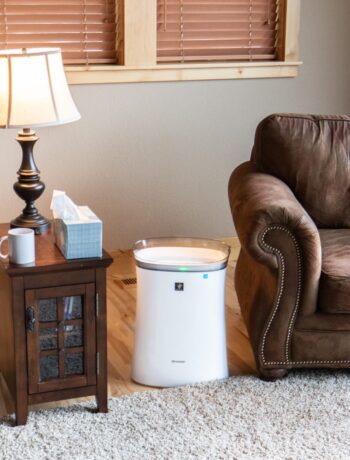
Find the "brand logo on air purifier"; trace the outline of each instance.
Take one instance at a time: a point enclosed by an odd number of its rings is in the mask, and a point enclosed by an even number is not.
[[[184,291],[184,283],[182,282],[175,282],[175,291]]]

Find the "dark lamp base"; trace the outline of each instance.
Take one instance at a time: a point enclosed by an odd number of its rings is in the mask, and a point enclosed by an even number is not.
[[[11,228],[19,228],[17,227],[26,228],[30,228],[34,230],[35,234],[44,234],[49,230],[51,225],[49,221],[44,217],[39,214],[34,218],[21,215],[15,219],[10,222]]]
[[[45,188],[44,183],[40,180],[39,171],[34,161],[33,150],[34,145],[38,139],[34,131],[26,128],[19,132],[16,139],[22,147],[22,162],[20,168],[17,173],[18,175],[18,180],[14,185],[14,190],[19,197],[25,201],[26,205],[20,216],[11,221],[11,227],[19,227],[30,228],[34,230],[36,234],[42,234],[49,230],[50,226],[50,222],[40,214],[35,206],[35,202],[41,195]]]

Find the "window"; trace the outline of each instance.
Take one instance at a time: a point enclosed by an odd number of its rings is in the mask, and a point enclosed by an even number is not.
[[[278,26],[279,10],[279,2],[275,0],[212,0],[208,1],[198,0],[157,0],[157,63],[174,62],[180,63],[191,62],[236,61],[256,61],[260,60],[271,61],[277,59],[277,49],[280,31]]]
[[[116,64],[116,49],[115,0],[0,0],[0,49],[43,47],[61,47],[64,64],[79,64],[83,65],[98,64]]]
[[[245,78],[289,77],[296,76],[298,67],[298,35],[300,8],[300,0],[0,0],[0,47],[38,46],[60,46],[63,50],[68,80],[71,84],[155,81],[194,80]]]

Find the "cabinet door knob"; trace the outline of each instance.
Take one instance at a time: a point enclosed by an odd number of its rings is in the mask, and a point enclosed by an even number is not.
[[[35,318],[35,311],[33,307],[27,307],[26,310],[26,329],[29,331],[33,331],[35,326],[36,319]]]

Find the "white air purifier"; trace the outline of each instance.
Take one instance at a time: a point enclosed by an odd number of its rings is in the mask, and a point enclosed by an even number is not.
[[[224,378],[228,377],[226,341],[224,296],[226,268],[230,249],[226,244],[214,240],[181,238],[158,238],[138,241],[133,248],[137,267],[137,311],[132,373],[132,380],[145,385],[160,387],[169,387]]]

